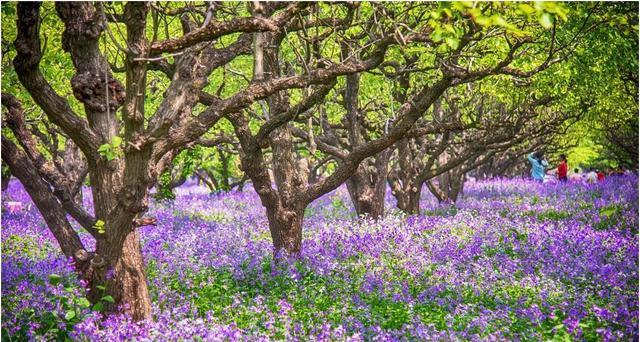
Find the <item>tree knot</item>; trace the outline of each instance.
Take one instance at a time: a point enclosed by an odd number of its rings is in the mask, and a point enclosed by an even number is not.
[[[110,75],[106,78],[104,74],[96,74],[89,72],[76,74],[72,79],[71,83],[74,94],[76,98],[91,110],[98,111],[107,111],[107,103],[110,110],[114,112],[124,103],[126,94],[124,88],[121,83]]]
[[[74,254],[75,258],[80,261],[88,261],[90,256],[88,252],[87,251],[83,249],[78,249]]]
[[[104,258],[98,254],[94,254],[96,255],[91,259],[90,264],[94,269],[103,268],[105,265],[106,267],[106,262],[105,258]]]

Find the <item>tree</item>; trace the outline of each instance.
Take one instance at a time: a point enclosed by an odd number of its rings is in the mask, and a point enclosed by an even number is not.
[[[249,52],[250,35],[240,34],[228,47],[207,43],[216,39],[239,33],[269,30],[277,31],[306,5],[302,4],[276,4],[271,11],[281,10],[269,19],[241,16],[241,8],[230,8],[238,15],[230,21],[212,19],[214,15],[225,16],[211,7],[207,14],[209,18],[198,28],[190,20],[183,20],[184,35],[158,39],[159,22],[147,24],[147,18],[157,11],[150,3],[127,3],[119,14],[101,4],[77,2],[56,4],[56,11],[63,24],[62,47],[70,55],[75,75],[71,79],[71,87],[82,108],[75,108],[48,83],[39,66],[42,58],[40,3],[21,3],[17,5],[17,36],[14,43],[17,53],[14,59],[15,73],[26,91],[51,122],[77,146],[87,160],[95,213],[91,216],[84,208],[64,199],[71,195],[62,180],[50,171],[49,162],[29,144],[30,136],[14,131],[15,140],[2,136],[3,158],[17,178],[24,184],[60,245],[64,254],[74,259],[80,276],[89,282],[88,298],[95,302],[102,293],[98,287],[106,286],[106,293],[113,297],[115,303],[105,306],[106,311],[122,310],[137,320],[148,318],[151,311],[137,227],[155,222],[153,218],[142,217],[147,208],[148,189],[154,185],[158,175],[181,149],[199,139],[226,113],[239,110],[280,89],[309,83],[305,77],[282,78],[269,82],[252,83],[226,99],[202,92],[212,71]],[[148,68],[162,69],[166,58],[162,53],[173,53],[172,79],[153,113],[145,113]],[[100,49],[100,38],[113,34],[112,29],[122,34],[121,25],[125,27],[126,35],[122,40],[112,37],[111,41],[125,57],[114,61],[123,63],[124,85],[112,75],[112,66]],[[67,212],[96,239],[96,251],[87,251],[66,218]],[[198,101],[209,106],[197,115],[191,114]],[[150,25],[155,33],[152,41],[148,41],[146,29]],[[20,108],[8,103],[11,112],[21,116]],[[77,109],[83,109],[84,115],[77,114]]]
[[[488,6],[484,9],[445,5],[439,9],[429,4],[399,4],[393,8],[363,3],[356,13],[370,17],[359,17],[357,22],[371,25],[359,29],[349,28],[353,32],[366,31],[365,41],[358,41],[359,46],[372,47],[340,59],[353,67],[347,71],[344,63],[324,69],[312,69],[314,64],[302,60],[301,67],[312,79],[320,71],[333,70],[332,76],[325,78],[324,85],[311,90],[294,107],[289,104],[290,94],[282,90],[269,97],[264,113],[265,119],[255,135],[250,128],[250,122],[241,112],[232,113],[227,116],[233,124],[240,141],[242,168],[252,182],[266,209],[276,254],[283,250],[294,255],[300,253],[304,210],[311,201],[334,189],[354,175],[363,160],[383,151],[405,136],[424,113],[446,90],[457,85],[477,81],[492,75],[503,74],[524,78],[532,76],[567,57],[561,52],[573,43],[557,44],[554,27],[547,40],[540,39],[534,43],[538,59],[527,55],[527,60],[535,60],[523,69],[511,67],[522,48],[532,42],[531,38],[525,38],[519,34],[496,35],[494,29],[504,33],[515,28],[511,25],[484,23],[492,29],[486,29],[461,13],[473,12],[477,18],[502,10]],[[308,184],[305,168],[296,166],[306,158],[295,154],[292,134],[295,118],[323,98],[331,86],[330,81],[340,75],[363,73],[382,65],[384,53],[390,54],[398,43],[405,49],[413,48],[427,59],[432,58],[428,68],[432,77],[406,96],[406,102],[398,104],[395,118],[390,123],[388,132],[368,141],[356,141],[357,135],[351,134],[351,141],[346,150],[331,145],[330,130],[322,135],[314,133],[313,140],[308,133],[305,138],[313,141],[319,150],[331,156],[337,162],[331,174],[312,184]],[[255,63],[264,67],[264,77],[276,77],[284,72],[279,58],[286,36],[266,34],[259,39],[266,41],[271,49],[254,52],[256,59],[263,55],[263,61]],[[421,129],[426,133],[442,133],[455,129],[457,124],[443,124],[432,120]],[[485,44],[504,47],[499,58],[488,57],[483,53]],[[264,150],[270,146],[273,154],[272,158],[275,187],[272,186]],[[352,93],[345,97],[347,116],[355,113]],[[456,24],[452,34],[443,32],[439,20]],[[348,76],[348,92],[356,92],[357,76]],[[339,22],[351,23],[350,15],[358,6],[347,4],[346,17]],[[460,66],[476,57],[485,60],[470,67]],[[351,37],[340,25],[334,29],[343,36]],[[314,59],[315,66],[324,65],[325,58]],[[433,17],[429,23],[414,19]],[[259,67],[253,76],[262,75]],[[534,25],[527,25],[527,29],[534,29]]]
[[[564,123],[567,118],[563,116],[558,116],[546,126],[541,126],[536,118],[540,115],[540,109],[550,104],[551,98],[524,100],[515,100],[513,108],[509,108],[504,104],[487,101],[487,96],[476,89],[474,93],[469,86],[465,90],[469,96],[465,99],[455,96],[445,96],[447,107],[439,103],[434,109],[434,117],[442,121],[459,121],[464,123],[461,130],[457,132],[446,132],[438,136],[419,135],[413,138],[406,138],[397,144],[398,156],[389,175],[389,180],[392,191],[397,200],[398,208],[409,214],[420,214],[419,201],[422,188],[425,183],[429,189],[440,202],[456,201],[458,195],[462,190],[465,173],[486,162],[496,154],[526,140],[532,139],[542,127],[550,128],[554,126],[550,123]],[[437,177],[437,183],[433,181]]]
[[[580,38],[585,42],[576,47],[571,57],[561,66],[552,69],[556,72],[538,80],[547,83],[545,87],[551,95],[563,95],[563,102],[567,103],[574,102],[576,98],[589,99],[590,108],[579,122],[567,131],[567,134],[559,139],[562,145],[574,147],[558,152],[568,154],[570,163],[577,165],[611,167],[622,165],[629,167],[637,163],[637,144],[638,109],[637,94],[638,46],[638,4],[630,2],[618,3],[594,3],[586,5],[571,4],[570,9],[578,11],[590,11],[593,21],[585,24],[584,34]],[[567,89],[563,83],[570,79],[573,84],[572,89]],[[626,149],[613,141],[625,143],[630,149]]]

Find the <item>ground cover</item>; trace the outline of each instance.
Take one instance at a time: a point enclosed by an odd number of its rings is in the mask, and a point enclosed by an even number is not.
[[[413,340],[418,339],[441,340],[629,340],[638,338],[638,176],[619,176],[598,184],[544,185],[522,180],[496,180],[467,183],[464,196],[455,206],[439,204],[425,192],[420,216],[406,217],[392,210],[395,202],[387,195],[388,216],[379,222],[355,219],[344,187],[319,199],[307,210],[301,258],[277,263],[272,259],[272,246],[262,205],[252,190],[213,195],[192,183],[181,187],[174,202],[154,202],[150,213],[158,218],[158,226],[140,228],[153,303],[154,321],[134,324],[125,316],[112,316],[100,322],[100,305],[91,305],[82,295],[83,288],[20,184],[14,180],[3,197],[2,232],[2,340],[41,339],[112,340]],[[22,209],[8,208],[7,201],[20,201]]]

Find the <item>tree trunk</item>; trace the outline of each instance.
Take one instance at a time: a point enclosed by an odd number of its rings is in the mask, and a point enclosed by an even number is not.
[[[397,199],[397,208],[409,215],[420,215],[420,201],[422,186],[422,182],[419,178],[419,170],[423,169],[425,166],[422,160],[423,154],[418,143],[409,139],[402,139],[396,143],[398,154],[397,163],[389,174],[388,181],[391,187],[393,196]]]
[[[440,184],[434,184],[433,181],[427,181],[426,183],[427,187],[431,193],[435,196],[439,203],[447,202],[449,199],[446,192],[442,190],[442,185]]]
[[[79,148],[70,139],[65,142],[65,148],[63,152],[63,170],[65,175],[72,184],[71,191],[71,195],[74,202],[80,205],[83,203],[83,196],[82,185],[88,173],[88,167],[87,162]]]
[[[303,186],[306,182],[307,175],[302,173],[296,167],[291,136],[288,124],[273,131],[271,135],[271,142],[273,154],[273,170],[275,182],[277,186],[278,199],[275,209],[272,204],[267,203],[267,214],[274,246],[275,255],[277,256],[283,251],[290,255],[299,255],[301,250],[302,232],[302,224],[306,204],[298,203],[293,199],[298,191],[302,191]],[[277,108],[277,100],[271,97],[271,108]]]
[[[381,152],[376,156],[365,159],[358,167],[352,176],[346,181],[349,194],[358,216],[368,216],[376,220],[381,219],[384,215],[384,203],[386,191],[386,183],[389,159],[392,152],[391,148]],[[363,145],[366,141],[362,124],[364,114],[360,110],[358,102],[360,75],[357,74],[346,75],[346,85],[344,93],[344,104],[347,114],[344,121],[348,129],[349,149],[353,150],[359,146]],[[341,45],[344,57],[350,54],[351,48],[346,44]]]
[[[416,187],[417,191],[412,188],[405,192],[401,192],[396,195],[397,203],[397,207],[405,213],[409,215],[420,215],[420,204],[421,190],[422,186],[420,184],[420,188]]]
[[[354,207],[358,216],[363,217],[369,217],[375,220],[381,219],[384,215],[384,192],[382,195],[378,192],[375,191],[374,187],[370,186],[367,184],[358,184],[358,182],[350,178],[347,182],[347,187]]]
[[[271,235],[274,247],[274,255],[279,256],[283,251],[290,255],[296,256],[300,254],[302,241],[302,225],[304,214],[304,208],[297,208],[291,209],[267,207],[267,216]]]
[[[151,317],[151,300],[148,289],[145,273],[145,267],[141,251],[139,235],[135,230],[128,228],[128,232],[121,243],[115,242],[99,241],[96,256],[101,255],[100,259],[96,257],[92,263],[94,271],[89,282],[90,289],[89,296],[90,301],[94,303],[100,302],[104,295],[111,295],[115,303],[103,302],[106,312],[122,312],[130,315],[135,322]],[[105,286],[106,290],[101,290],[98,286]]]
[[[464,173],[454,169],[438,176],[438,183],[434,184],[432,181],[428,181],[427,184],[428,188],[433,195],[437,198],[440,203],[447,202],[456,202],[460,193],[463,188],[464,178],[465,178]]]
[[[134,321],[150,318],[151,307],[140,249],[139,237],[132,225],[135,217],[146,210],[147,189],[150,184],[147,173],[151,149],[125,151],[125,156],[109,161],[101,159],[89,162],[90,174],[96,217],[104,222],[105,228],[104,237],[98,237],[96,254],[92,260],[91,292],[89,298],[97,301],[97,287],[101,281],[106,281],[106,292],[116,300],[114,304],[105,306],[106,312],[121,312],[129,314]],[[71,82],[75,97],[83,103],[89,126],[101,134],[104,142],[109,142],[121,131],[116,112],[123,103],[122,117],[125,129],[124,138],[130,141],[136,133],[140,133],[144,126],[144,113],[146,74],[145,62],[132,62],[135,58],[143,57],[148,46],[144,33],[147,3],[128,3],[125,8],[125,21],[127,28],[127,45],[137,47],[128,52],[126,70],[126,89],[111,75],[109,63],[101,53],[99,48],[98,35],[89,33],[103,30],[104,25],[95,7],[87,3],[56,3],[56,9],[60,17],[66,23],[63,35],[63,48],[70,53],[77,71]]]
[[[218,146],[217,149],[221,163],[221,185],[220,189],[224,191],[230,191],[231,187],[229,181],[230,176],[229,163],[229,156],[225,155],[225,154],[222,149]]]
[[[456,202],[463,191],[464,182],[465,178],[464,174],[456,174],[454,179],[452,179],[451,184],[451,189],[449,198],[455,203]]]
[[[185,175],[180,174],[174,178],[173,177],[168,185],[169,190],[173,193],[173,190],[181,186],[185,183],[187,179]]]
[[[295,200],[297,193],[305,189],[308,176],[304,171],[298,168],[291,130],[289,122],[271,131],[268,139],[272,149],[272,161],[274,181],[277,188],[277,198],[276,203],[262,202],[267,208],[267,215],[274,246],[275,256],[279,256],[283,251],[290,255],[296,256],[300,254],[302,241],[302,223],[307,203],[300,203]],[[264,78],[272,78],[282,74],[281,65],[279,58],[279,49],[271,48],[263,51],[255,50],[259,54],[255,58],[259,59],[260,53],[263,53]],[[290,108],[288,94],[284,92],[278,92],[267,98],[268,108],[264,114],[267,119],[284,113]],[[259,33],[265,45],[268,41],[274,46],[279,46],[284,36],[267,33]],[[256,78],[261,77],[259,67],[256,66]]]
[[[0,183],[1,191],[3,192],[7,189],[12,176],[9,167],[5,167],[5,163],[3,161],[2,166],[1,179]]]
[[[356,171],[346,182],[348,191],[356,212],[360,216],[367,216],[375,220],[381,219],[384,215],[384,210],[386,190],[386,183],[388,166],[388,162],[391,154],[391,150],[385,150],[375,157],[374,165],[371,165],[366,161],[361,164]]]
[[[214,193],[217,187],[215,183],[215,179],[210,179],[209,174],[204,170],[199,170],[195,172],[195,175],[198,180],[198,186],[202,183],[204,183],[207,187],[211,193]]]

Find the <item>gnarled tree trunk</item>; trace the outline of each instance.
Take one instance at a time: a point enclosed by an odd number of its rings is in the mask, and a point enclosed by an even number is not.
[[[92,260],[94,270],[89,279],[90,292],[88,297],[93,302],[99,302],[104,295],[111,295],[115,301],[114,305],[105,301],[105,310],[112,312],[118,311],[118,306],[123,306],[124,311],[130,313],[132,319],[136,321],[151,317],[151,300],[147,286],[147,282],[145,274],[145,265],[142,257],[139,234],[129,222],[128,227],[123,227],[124,235],[117,235],[105,240],[99,240],[96,252],[101,258]],[[106,291],[100,290],[101,286],[105,287]],[[121,221],[123,219],[111,221]]]
[[[367,216],[377,220],[384,216],[384,203],[386,191],[386,181],[389,160],[392,150],[388,149],[372,157],[365,159],[358,167],[354,173],[346,182],[349,194],[358,216]],[[346,75],[346,87],[344,93],[344,108],[346,109],[345,124],[347,128],[349,146],[351,150],[365,143],[364,129],[363,125],[365,113],[360,110],[358,100],[360,89],[360,73]],[[347,56],[352,53],[352,49],[346,44],[342,44],[343,55]]]
[[[274,206],[267,206],[267,216],[271,235],[276,255],[282,251],[286,252],[290,255],[297,255],[301,252],[302,238],[302,225],[304,214],[304,208],[285,208]]]
[[[49,217],[58,205],[75,219],[96,239],[96,252],[89,252],[73,241],[78,239],[65,227],[69,225],[65,215],[56,215],[57,220],[45,219],[52,232],[65,231],[70,234],[56,237],[66,255],[72,254],[78,263],[83,263],[79,274],[91,284],[88,298],[96,303],[105,293],[115,298],[115,303],[106,307],[107,312],[119,311],[130,314],[135,321],[150,317],[151,307],[135,223],[137,216],[145,211],[147,190],[151,183],[148,173],[149,149],[125,151],[111,161],[98,153],[99,146],[111,143],[120,130],[117,111],[124,104],[125,139],[131,139],[134,131],[139,132],[143,121],[145,67],[143,62],[132,62],[138,55],[146,53],[144,29],[148,3],[126,4],[124,14],[128,35],[128,45],[137,47],[128,52],[127,75],[127,90],[111,75],[110,66],[100,51],[98,41],[105,26],[104,17],[91,2],[56,3],[56,10],[65,27],[62,37],[62,48],[70,54],[76,73],[70,81],[74,96],[83,104],[86,120],[75,113],[66,100],[55,92],[39,70],[41,51],[39,35],[40,3],[18,3],[18,35],[15,43],[17,54],[14,63],[18,77],[38,105],[44,110],[51,122],[60,127],[78,147],[87,160],[94,205],[95,218],[84,211],[77,195],[86,171],[76,170],[73,165],[84,162],[72,145],[67,146],[68,169],[58,170],[38,152],[31,136],[19,120],[14,120],[11,128],[19,137],[21,146],[37,171],[33,176],[49,183],[35,191],[33,183],[23,182],[44,217]],[[24,167],[13,165],[13,174],[24,172]],[[97,285],[106,285],[106,291],[99,290]],[[94,228],[101,222],[105,230]]]
[[[397,153],[397,158],[396,163],[388,176],[388,181],[392,190],[392,194],[396,199],[398,209],[409,215],[416,215],[420,214],[420,198],[423,183],[418,178],[420,169],[425,167],[423,160],[422,151],[416,144],[416,142],[408,138],[404,138],[396,143]]]
[[[355,172],[346,182],[349,194],[358,216],[367,216],[376,220],[384,217],[384,210],[386,190],[386,177],[388,169],[388,163],[392,149],[387,149],[371,159],[374,161],[363,161]]]
[[[420,211],[421,185],[419,190],[418,187],[410,188],[408,191],[399,193],[395,196],[397,201],[397,207],[405,213],[411,215],[419,215]]]
[[[438,202],[443,203],[454,203],[457,201],[463,187],[464,178],[464,174],[450,173],[451,171],[444,174],[444,177],[439,177],[437,183],[430,181],[427,182],[427,186],[431,193],[437,198]]]

